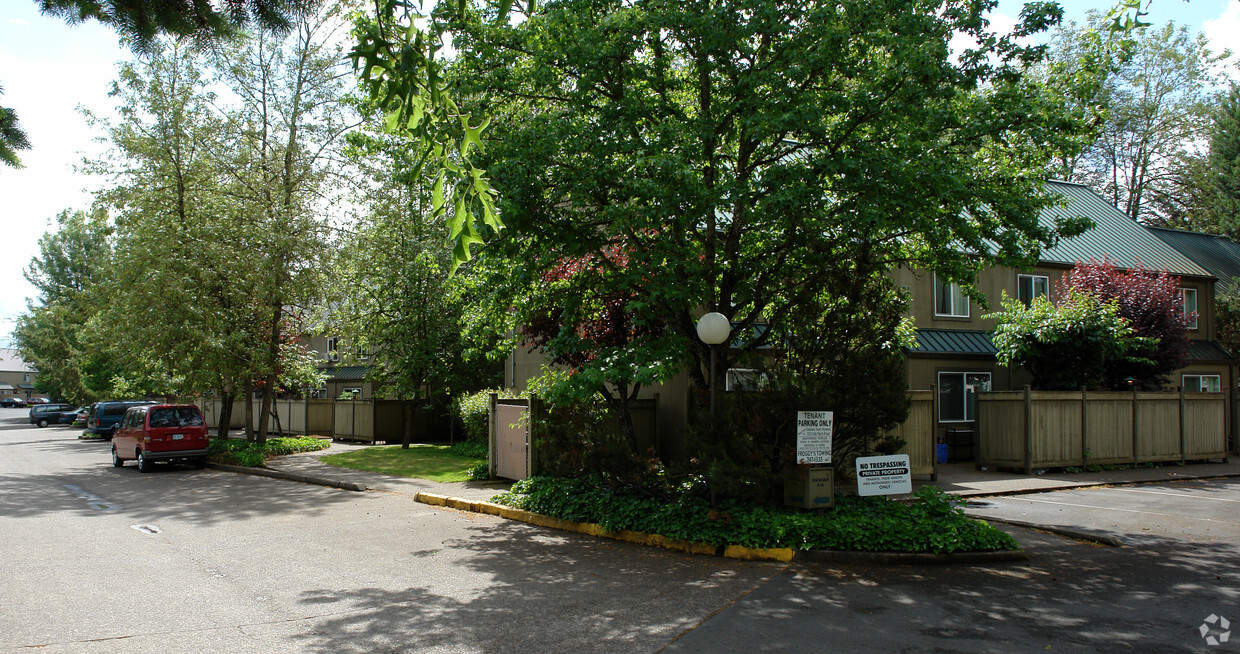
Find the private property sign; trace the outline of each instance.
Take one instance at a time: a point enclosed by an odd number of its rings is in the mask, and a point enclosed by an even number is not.
[[[814,465],[831,463],[833,412],[829,411],[797,411],[797,463]]]
[[[905,494],[912,493],[910,460],[907,454],[888,456],[860,457],[856,458],[856,472],[859,496]]]

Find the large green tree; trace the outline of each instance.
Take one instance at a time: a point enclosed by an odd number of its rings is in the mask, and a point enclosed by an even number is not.
[[[1220,103],[1214,113],[1210,131],[1209,152],[1205,167],[1203,184],[1208,198],[1208,211],[1206,220],[1202,221],[1209,231],[1226,235],[1233,239],[1240,238],[1240,87],[1233,86],[1226,98]]]
[[[26,361],[40,371],[38,388],[53,397],[79,403],[94,401],[112,393],[114,377],[120,370],[115,351],[101,334],[101,323],[95,318],[106,301],[106,282],[112,250],[111,229],[105,214],[65,211],[57,216],[55,230],[44,235],[39,242],[39,252],[25,272],[26,279],[38,290],[38,297],[18,319],[14,332],[14,340]]]
[[[1207,129],[1217,99],[1222,66],[1230,53],[1213,53],[1204,36],[1170,23],[1159,27],[1145,26],[1119,32],[1108,29],[1111,19],[1094,12],[1085,25],[1072,24],[1062,29],[1053,40],[1051,58],[1060,64],[1056,71],[1088,71],[1090,100],[1102,109],[1102,121],[1091,143],[1073,160],[1060,162],[1056,175],[1093,186],[1134,220],[1177,226],[1191,226],[1204,205],[1201,191],[1203,155],[1199,141]]]
[[[351,155],[368,180],[354,200],[361,213],[339,238],[328,310],[332,332],[343,338],[345,357],[356,360],[361,355],[380,391],[402,399],[418,399],[434,410],[445,411],[454,394],[496,386],[495,366],[467,360],[466,348],[461,338],[461,314],[467,305],[468,277],[449,275],[453,255],[444,245],[444,226],[433,218],[433,176],[416,162],[417,152],[401,137],[383,133],[380,117],[349,137]],[[413,422],[410,418],[404,445],[408,445]]]
[[[669,324],[638,347],[591,359],[595,371],[613,366],[656,371],[661,379],[686,366],[702,386],[709,349],[694,336],[694,315],[702,309],[721,311],[735,322],[738,337],[719,368],[774,344],[797,322],[814,318],[793,313],[798,306],[833,306],[845,268],[864,278],[901,264],[937,270],[962,281],[986,264],[1029,264],[1040,246],[1079,227],[1075,222],[1040,226],[1037,216],[1052,200],[1041,186],[1041,170],[1073,141],[1083,121],[1062,106],[1061,98],[1026,74],[1042,52],[1019,39],[1054,24],[1061,14],[1053,4],[1032,5],[1013,34],[995,34],[984,17],[992,2],[890,0],[883,2],[706,2],[564,0],[544,4],[517,20],[496,20],[485,11],[456,25],[458,97],[494,117],[486,162],[500,196],[506,231],[485,248],[479,271],[494,292],[490,324],[515,326],[545,309],[547,272],[570,260],[593,272],[556,281],[565,330],[574,330],[607,297],[627,293],[634,325]],[[590,392],[609,393],[605,375],[574,374],[565,383],[591,383]],[[980,45],[955,55],[947,43],[962,32]],[[609,254],[617,247],[625,253],[623,263]]]
[[[19,125],[15,110],[0,106],[0,162],[11,167],[22,167],[17,151],[31,148],[30,143],[24,129]],[[3,87],[0,85],[0,96],[3,96]]]
[[[120,121],[106,126],[114,150],[93,163],[89,169],[114,181],[96,200],[114,212],[117,234],[111,282],[112,297],[102,310],[111,341],[128,352],[135,373],[161,387],[161,392],[184,395],[218,391],[228,401],[256,374],[252,353],[264,345],[249,290],[252,265],[237,256],[238,238],[248,227],[228,187],[220,159],[226,152],[228,139],[215,108],[215,97],[206,91],[209,71],[201,54],[173,41],[153,45],[143,60],[123,66],[112,93],[119,106]]]

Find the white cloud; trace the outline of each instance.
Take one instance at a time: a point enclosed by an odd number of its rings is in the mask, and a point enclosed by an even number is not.
[[[1217,52],[1227,49],[1233,53],[1233,63],[1240,57],[1240,13],[1240,0],[1232,0],[1226,4],[1225,8],[1220,15],[1203,21],[1201,30],[1211,44],[1211,48]],[[1226,70],[1233,80],[1240,80],[1240,72],[1234,64]]]

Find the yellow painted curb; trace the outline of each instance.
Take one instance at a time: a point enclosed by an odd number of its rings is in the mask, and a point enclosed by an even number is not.
[[[721,555],[728,558],[788,562],[793,559],[795,551],[788,548],[777,548],[769,549],[729,546],[721,549],[708,544],[670,539],[662,535],[626,530],[607,532],[601,525],[566,521],[489,502],[474,502],[430,493],[420,492],[415,495],[415,501],[431,505],[498,516],[502,518],[550,528],[641,545],[657,547],[693,554],[713,556]]]
[[[723,557],[748,560],[774,560],[784,562],[791,562],[797,552],[790,548],[752,548],[735,545],[731,545],[724,548]]]

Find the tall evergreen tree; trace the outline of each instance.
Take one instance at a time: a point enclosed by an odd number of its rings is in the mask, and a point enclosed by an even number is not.
[[[1208,158],[1208,175],[1210,230],[1224,234],[1234,239],[1240,238],[1240,87],[1234,86],[1215,112],[1210,134],[1210,150]]]

